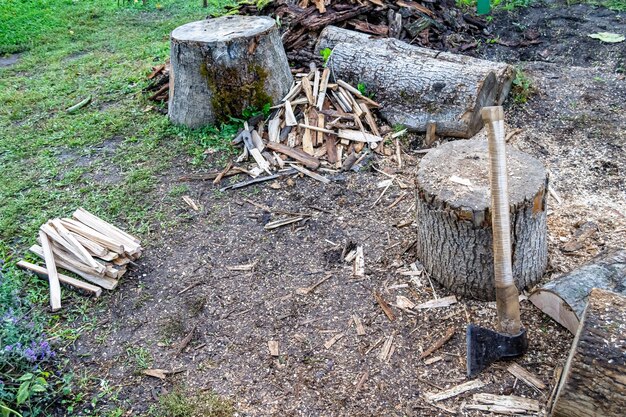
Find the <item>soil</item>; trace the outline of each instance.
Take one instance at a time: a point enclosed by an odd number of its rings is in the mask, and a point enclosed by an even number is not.
[[[347,416],[443,416],[459,410],[464,403],[472,403],[471,392],[431,405],[424,395],[468,381],[465,375],[465,328],[468,322],[495,329],[494,304],[464,299],[446,308],[408,312],[395,307],[396,296],[404,296],[416,303],[450,295],[424,274],[415,278],[398,273],[414,262],[415,227],[399,227],[414,217],[413,180],[421,154],[414,152],[424,138],[418,135],[404,149],[402,170],[392,158],[374,162],[374,166],[398,177],[406,188],[394,183],[374,206],[382,190],[376,184],[388,177],[373,169],[335,175],[330,185],[299,177],[221,194],[210,182],[191,182],[189,194],[202,208],[196,213],[181,202],[179,224],[172,230],[150,236],[144,256],[115,292],[107,296],[97,330],[83,334],[70,349],[74,368],[87,370],[121,388],[119,398],[133,404],[129,415],[143,414],[160,394],[178,384],[191,390],[210,389],[233,400],[240,415]],[[483,57],[496,58],[520,65],[534,85],[535,93],[526,105],[505,104],[508,127],[522,129],[509,143],[541,160],[551,172],[551,185],[562,201],[549,197],[549,265],[544,281],[584,263],[607,247],[623,247],[626,236],[625,80],[622,69],[626,43],[607,46],[585,35],[600,31],[626,32],[618,13],[583,5],[553,9],[549,4],[495,16],[501,39],[519,39],[516,22],[538,30],[541,44],[516,47],[493,44],[474,52]],[[506,372],[507,362],[496,363],[477,377],[487,385],[476,391],[536,398],[544,411],[554,385],[554,373],[564,365],[573,335],[523,300],[521,314],[531,342],[528,353],[515,361],[547,383],[547,390],[533,389]],[[561,250],[579,225],[593,220],[600,229],[580,250],[568,253]],[[366,274],[361,280],[353,278],[352,265],[342,262],[343,249],[352,243],[364,246]],[[164,381],[143,375],[133,352],[138,347],[146,349],[154,360],[147,365],[175,372]],[[451,327],[456,334],[432,356],[441,359],[429,365],[418,357]],[[160,179],[163,192],[179,184],[176,178],[192,169],[182,160]],[[280,211],[303,213],[304,221],[270,231],[263,229],[269,221],[285,217]],[[375,300],[376,291],[390,304],[396,320],[391,322]],[[386,359],[379,359],[383,343],[391,336],[393,353]],[[329,279],[306,296],[297,292],[329,275]],[[358,337],[352,318],[354,314],[362,320],[367,334]],[[279,357],[270,356],[267,341],[278,341]],[[180,344],[191,331],[190,343],[178,354]],[[235,271],[233,267],[251,264],[251,271]],[[271,207],[266,212],[246,200]],[[461,415],[483,415],[477,411],[462,411]],[[340,334],[345,335],[330,346],[329,340]]]

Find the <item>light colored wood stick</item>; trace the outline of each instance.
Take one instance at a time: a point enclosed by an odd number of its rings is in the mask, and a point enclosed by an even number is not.
[[[508,395],[497,395],[485,393],[478,393],[473,395],[473,400],[479,403],[488,405],[494,407],[485,409],[481,407],[481,410],[491,411],[496,413],[507,414],[523,414],[529,412],[533,412],[535,413],[540,411],[540,406],[539,401],[523,397]]]
[[[345,334],[343,333],[338,333],[324,343],[324,347],[327,349],[329,349],[339,340],[345,336]]]
[[[271,120],[270,121],[268,125],[268,130],[269,140],[272,142],[279,142],[280,126],[281,121],[279,118],[275,118]]]
[[[100,258],[105,257],[110,253],[105,247],[82,236],[78,234],[73,232],[69,232],[88,252],[92,255]],[[118,255],[113,253],[116,257]]]
[[[314,98],[311,84],[308,78],[304,77],[302,81],[302,88],[305,94],[310,105],[315,105],[315,100]]]
[[[293,168],[302,173],[312,178],[325,184],[329,184],[331,181],[327,178],[323,176],[313,172],[305,168],[295,164],[290,164]]]
[[[361,142],[374,143],[382,141],[383,139],[382,137],[374,135],[360,131],[347,129],[339,129],[337,135],[342,138],[357,142]]]
[[[422,353],[419,358],[420,360],[425,358],[429,356],[440,348],[446,343],[453,337],[455,333],[455,329],[453,327],[449,327],[443,336],[436,340],[434,344],[429,348]]]
[[[40,229],[39,234],[42,244],[42,256],[45,262],[50,289],[50,304],[52,311],[57,311],[61,309],[61,293],[58,274],[54,257],[48,235]]]
[[[256,130],[252,130],[251,134],[251,138],[254,145],[256,149],[258,149],[262,153],[265,148],[265,146],[261,137],[259,134]]]
[[[94,273],[89,273],[74,266],[73,264],[69,263],[62,259],[57,259],[56,264],[60,267],[76,274],[82,277],[86,280],[103,288],[108,290],[112,290],[116,287],[118,282],[116,280],[104,277],[104,278],[99,276]],[[28,249],[43,259],[44,258],[42,246],[34,245]]]
[[[82,212],[86,216],[90,217],[94,221],[100,223],[104,227],[106,227],[121,235],[131,241],[137,243],[135,244],[140,245],[140,241],[137,237],[133,236],[126,232],[107,222],[103,220],[81,207],[76,210]]]
[[[121,255],[125,253],[125,249],[123,245],[103,234],[80,222],[73,219],[63,218],[61,221],[65,227],[71,231],[97,243],[118,254]]]
[[[319,132],[331,134],[335,135],[337,134],[336,132],[322,127],[305,124],[300,123],[299,126],[303,128],[314,130]]]
[[[351,93],[345,89],[339,86],[339,90],[343,96],[347,98],[347,99],[350,103],[353,110],[353,111],[358,118],[360,118],[364,113],[359,104]]]
[[[431,402],[435,402],[443,400],[454,397],[471,390],[481,388],[486,384],[480,380],[473,380],[461,384],[451,388],[447,390],[436,393],[427,393],[425,396],[427,400]]]
[[[55,242],[52,242],[52,250],[55,256],[55,261],[56,259],[58,265],[62,261],[70,264],[74,266],[74,267],[87,273],[96,275],[101,277],[105,277],[105,271],[106,269],[104,265],[100,264],[98,270],[89,265],[87,265],[80,259],[72,253],[67,251],[66,249]],[[41,243],[39,238],[37,242]]]
[[[320,76],[320,71],[316,69],[315,72],[314,76],[313,93],[315,100],[317,100],[319,92]]]
[[[52,220],[51,223],[54,227],[60,236],[70,243],[70,245],[74,247],[73,253],[87,264],[97,269],[98,265],[91,255],[67,229],[63,225],[58,218]]]
[[[341,80],[338,80],[336,84],[342,87],[370,105],[374,107],[380,107],[380,104],[379,104],[373,100],[368,97],[364,96],[359,90],[353,87],[347,83]]]
[[[365,329],[360,318],[355,314],[352,317],[353,320],[355,325],[357,335],[359,336],[363,336],[366,334]]]
[[[434,299],[420,304],[415,307],[417,309],[423,309],[438,308],[447,307],[458,302],[455,295]]]
[[[369,109],[365,103],[361,102],[359,106],[364,113],[365,115],[365,119],[369,127],[374,135],[381,137],[380,132],[373,116]]]
[[[437,138],[436,133],[436,122],[434,121],[429,121],[426,128],[425,144],[426,146],[430,146],[435,142]]]
[[[102,289],[98,286],[87,283],[63,274],[57,274],[60,282],[68,285],[88,292],[92,294],[97,298],[101,295]],[[18,261],[17,266],[23,269],[29,270],[36,274],[44,277],[48,277],[47,269],[37,265],[24,261]]]
[[[311,134],[311,130],[305,127],[304,132],[304,133],[302,137],[302,143],[303,151],[310,155],[314,155],[314,152]],[[304,124],[308,126],[308,117],[305,111],[304,116]]]
[[[87,260],[82,258],[76,251],[75,247],[65,239],[57,233],[57,231],[48,224],[43,224],[40,228],[52,241],[64,249],[68,253],[85,264],[92,268],[99,273],[104,273],[104,268],[96,263],[92,265]],[[91,256],[88,257],[94,262]],[[43,242],[40,242],[42,245],[43,247]]]
[[[302,85],[301,82],[297,82],[282,100],[284,102],[292,100],[295,97],[297,97],[302,89]]]
[[[546,389],[546,385],[540,379],[530,372],[521,366],[513,362],[507,369],[507,371],[530,386],[534,387],[540,390]]]
[[[326,91],[328,87],[328,83],[330,75],[330,68],[324,68],[321,77],[319,91],[317,98],[317,107],[320,112],[323,108],[323,106],[326,95]]]
[[[284,102],[285,116],[285,121],[287,126],[295,126],[298,124],[296,119],[290,102],[288,100]]]

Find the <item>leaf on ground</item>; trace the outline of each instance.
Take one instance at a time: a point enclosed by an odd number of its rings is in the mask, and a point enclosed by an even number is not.
[[[598,33],[588,34],[589,37],[600,40],[600,41],[608,43],[618,43],[624,41],[626,38],[624,35],[616,34],[617,33],[604,32],[600,32]]]

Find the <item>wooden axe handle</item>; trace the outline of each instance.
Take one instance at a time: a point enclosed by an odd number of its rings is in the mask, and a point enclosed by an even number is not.
[[[496,299],[500,331],[510,334],[520,333],[521,327],[518,291],[513,280],[509,207],[505,141],[504,126],[504,114],[501,106],[484,107],[481,113],[487,128],[489,149],[493,240],[494,264],[494,272],[496,291]]]

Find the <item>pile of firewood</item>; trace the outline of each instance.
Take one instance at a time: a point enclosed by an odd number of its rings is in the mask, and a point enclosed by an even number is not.
[[[112,290],[118,285],[119,280],[126,272],[127,266],[139,257],[143,249],[138,239],[79,207],[73,214],[73,218],[53,219],[42,225],[39,232],[38,245],[31,246],[30,250],[45,261],[46,268],[24,261],[18,262],[18,266],[42,276],[47,276],[50,284],[50,303],[53,311],[61,308],[60,282],[98,296],[101,294],[101,288]],[[58,273],[57,267],[70,271],[81,277],[89,283]]]
[[[148,98],[149,100],[161,102],[167,102],[169,97],[169,83],[170,63],[169,58],[165,63],[154,67],[152,72],[148,76],[149,84],[144,91],[153,93]]]
[[[243,151],[236,162],[242,162],[252,158],[254,166],[243,169],[229,165],[224,175],[234,170],[246,173],[256,179],[264,172],[268,174],[244,185],[299,172],[326,183],[328,179],[309,170],[333,172],[338,169],[347,171],[371,152],[361,152],[366,148],[383,155],[391,155],[394,151],[389,144],[398,145],[394,140],[405,131],[393,133],[389,125],[379,125],[372,111],[380,105],[352,86],[340,80],[335,83],[329,83],[330,73],[328,67],[321,70],[312,67],[309,73],[296,74],[297,81],[279,104],[272,107],[273,111],[267,119],[260,117],[250,119],[233,141],[233,145],[242,145]],[[240,188],[236,185],[225,188]]]
[[[471,10],[465,10],[457,7],[455,0],[440,0],[435,2],[431,0],[410,1],[406,0],[275,0],[259,8],[256,3],[240,3],[232,7],[241,15],[266,15],[274,17],[281,21],[282,38],[290,62],[303,65],[310,61],[320,58],[313,48],[319,34],[325,27],[332,25],[355,30],[377,36],[401,39],[413,44],[454,52],[465,51],[477,46],[478,42],[473,38],[485,36],[483,30],[488,27],[485,20],[471,14]]]

